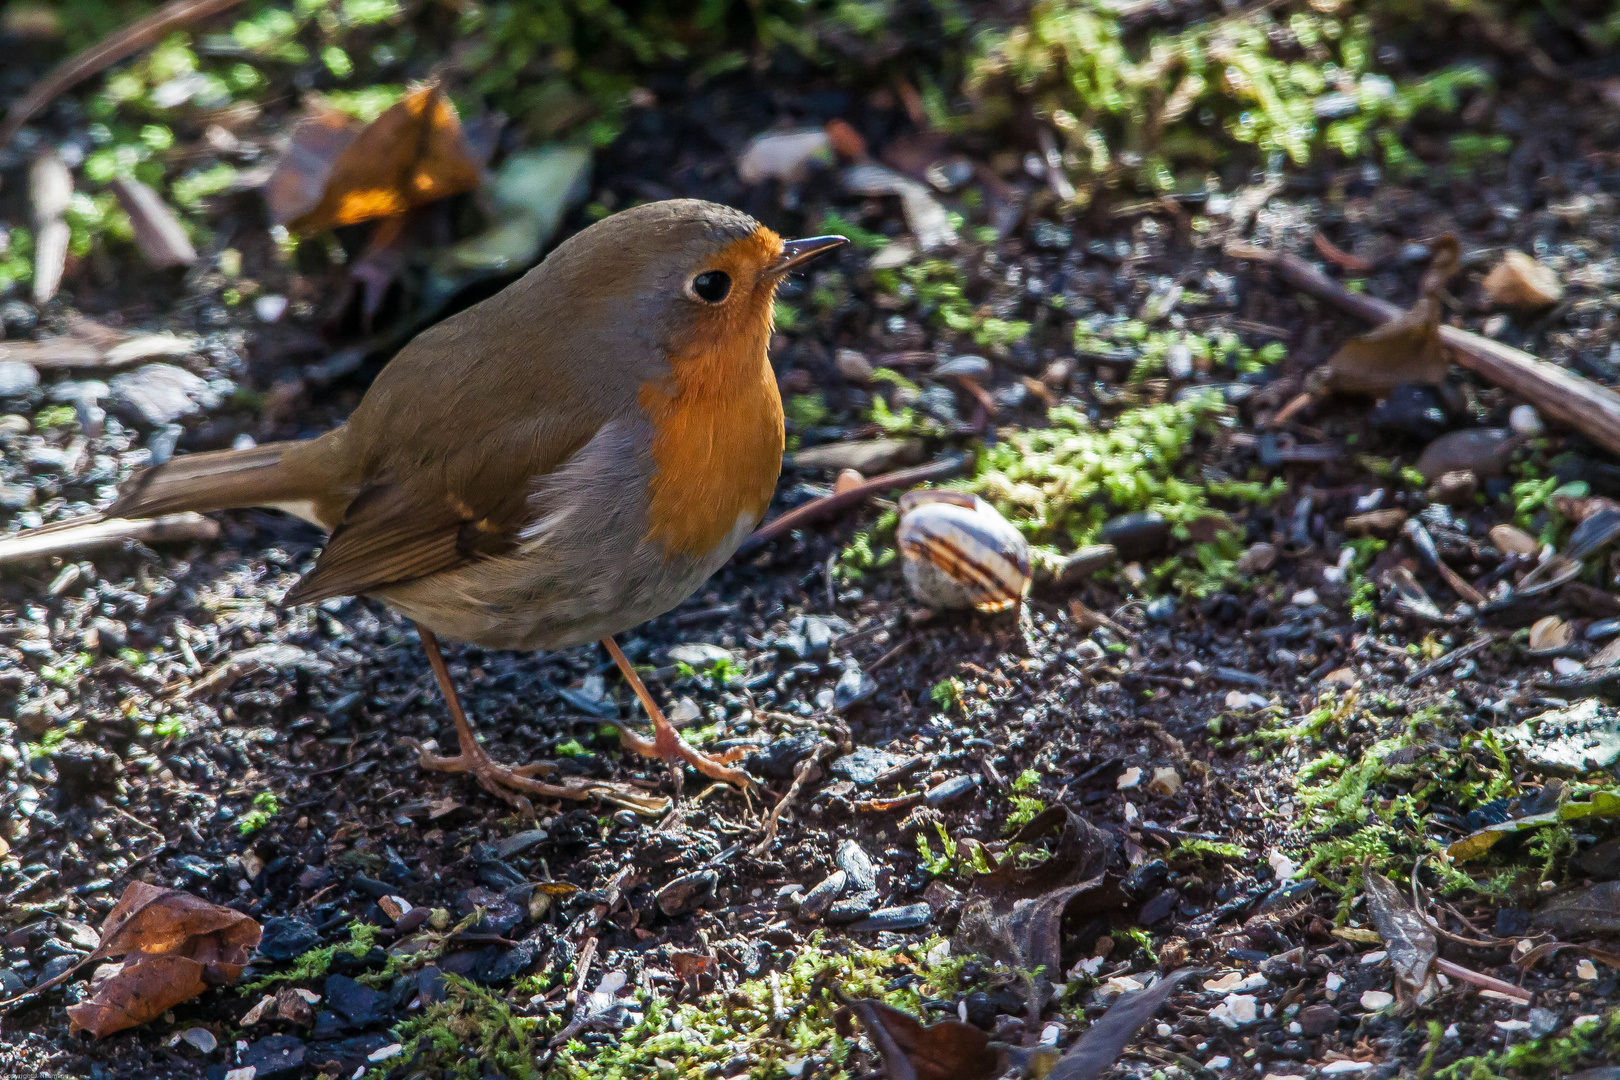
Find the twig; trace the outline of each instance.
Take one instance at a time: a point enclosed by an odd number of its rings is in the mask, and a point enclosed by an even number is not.
[[[32,87],[10,110],[0,131],[0,147],[6,146],[26,122],[64,91],[115,63],[159,41],[178,28],[223,12],[237,5],[242,0],[174,0],[158,11],[121,29],[57,65]]]
[[[878,492],[946,477],[960,470],[966,462],[966,455],[956,454],[932,463],[875,477],[845,491],[811,501],[784,514],[763,525],[744,541],[738,550],[738,554],[749,552],[786,533],[860,502]]]
[[[1459,661],[1482,651],[1497,640],[1496,633],[1485,633],[1465,645],[1459,647],[1439,658],[1418,668],[1408,675],[1404,683],[1409,686],[1415,685],[1427,676],[1446,669]]]
[[[1440,957],[1435,957],[1433,964],[1436,970],[1452,978],[1520,1000],[1528,1005],[1533,999],[1533,995],[1521,987],[1472,970]]]
[[[0,540],[0,564],[51,555],[73,554],[126,541],[153,542],[188,540],[211,540],[218,537],[221,528],[216,521],[196,513],[186,512],[138,520],[117,518],[105,519],[97,516],[49,525]]]
[[[1620,394],[1530,354],[1447,324],[1439,328],[1442,341],[1452,348],[1457,363],[1524,399],[1546,416],[1565,422],[1610,451],[1620,454]],[[1402,312],[1392,304],[1375,297],[1349,292],[1304,260],[1292,255],[1242,244],[1228,245],[1227,254],[1267,265],[1287,284],[1368,322],[1383,323],[1394,319]]]
[[[826,757],[838,749],[838,745],[831,740],[824,740],[818,746],[815,752],[797,767],[792,784],[767,817],[762,838],[749,852],[756,857],[766,854],[776,839],[781,815],[798,796],[809,774]]]

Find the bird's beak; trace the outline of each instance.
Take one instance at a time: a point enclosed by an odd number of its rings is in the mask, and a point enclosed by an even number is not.
[[[835,235],[830,235],[787,241],[784,245],[780,256],[770,269],[773,274],[782,274],[801,267],[820,255],[849,243],[846,237]]]

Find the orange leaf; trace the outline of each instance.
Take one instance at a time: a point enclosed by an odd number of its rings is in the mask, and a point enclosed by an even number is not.
[[[337,155],[315,207],[288,220],[289,229],[302,233],[399,215],[413,208],[478,188],[482,171],[465,140],[455,108],[435,84],[414,91],[359,132]],[[332,142],[342,137],[333,131]]]
[[[95,986],[92,998],[67,1010],[73,1028],[88,1030],[97,1038],[147,1022],[173,1006],[201,994],[207,987],[227,983],[238,977],[261,937],[259,925],[248,916],[179,891],[133,882],[101,925],[101,943],[91,957],[127,956],[122,966]]]

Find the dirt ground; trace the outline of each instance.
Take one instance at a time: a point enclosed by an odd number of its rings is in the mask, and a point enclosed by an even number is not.
[[[5,567],[0,583],[1,988],[10,996],[71,966],[131,880],[179,889],[252,916],[268,934],[247,974],[138,1028],[95,1041],[70,1031],[65,1008],[89,996],[88,969],[0,1020],[0,1073],[18,1077],[257,1077],[450,1074],[456,1055],[412,1045],[415,1057],[376,1058],[461,975],[534,1023],[541,1074],[859,1076],[877,1066],[869,1044],[838,1058],[808,1034],[629,1053],[622,1044],[667,1030],[597,1015],[560,1054],[544,1047],[612,972],[649,997],[721,1014],[759,985],[837,956],[897,991],[909,978],[927,1015],[966,1018],[1005,1042],[1070,1041],[1134,976],[1200,967],[1126,1051],[1116,1076],[1422,1076],[1474,1057],[1459,1076],[1564,1075],[1603,1064],[1617,982],[1614,956],[1572,947],[1524,960],[1521,945],[1612,936],[1613,916],[1562,930],[1537,918],[1561,896],[1620,878],[1612,823],[1598,818],[1506,840],[1485,859],[1437,871],[1436,848],[1524,812],[1558,783],[1614,786],[1613,767],[1563,777],[1501,748],[1501,731],[1548,710],[1604,698],[1601,679],[1571,688],[1553,661],[1594,655],[1620,603],[1572,594],[1483,618],[1398,534],[1354,563],[1345,518],[1397,507],[1428,526],[1448,567],[1485,591],[1512,571],[1489,529],[1515,520],[1562,543],[1564,520],[1514,486],[1549,476],[1620,495],[1611,457],[1551,423],[1480,469],[1480,496],[1451,511],[1402,471],[1447,431],[1509,428],[1516,399],[1454,368],[1445,394],[1322,400],[1273,432],[1259,429],[1359,327],[1222,250],[1233,240],[1303,254],[1405,308],[1416,296],[1434,237],[1455,233],[1464,256],[1446,318],[1607,384],[1615,381],[1620,120],[1610,83],[1508,72],[1483,108],[1516,145],[1501,169],[1410,183],[1361,164],[1231,177],[1198,198],[1103,203],[1081,215],[1053,219],[1020,187],[1027,208],[955,253],[972,302],[1035,325],[1026,342],[980,351],[872,287],[866,253],[852,248],[790,288],[789,303],[832,292],[772,342],[786,396],[820,392],[827,413],[794,431],[804,449],[882,435],[860,419],[872,394],[836,363],[842,349],[880,365],[987,351],[992,396],[1034,380],[1099,424],[1202,383],[1218,387],[1225,419],[1193,437],[1190,475],[1280,485],[1268,502],[1219,501],[1253,560],[1185,593],[1115,567],[1067,584],[1042,575],[1021,611],[999,615],[925,612],[907,593],[897,563],[839,576],[837,557],[885,511],[869,503],[739,556],[688,602],[620,639],[659,697],[715,747],[746,746],[761,789],[751,800],[689,772],[675,810],[650,818],[609,805],[539,805],[529,821],[462,778],[422,773],[404,739],[455,741],[411,627],[365,598],[287,609],[276,602],[320,549],[315,529],[266,511],[224,513],[217,540],[122,547]],[[379,363],[325,377],[317,306],[298,302],[274,325],[219,302],[224,280],[205,270],[178,283],[83,279],[42,310],[13,297],[0,308],[8,340],[62,333],[72,310],[131,329],[196,334],[202,345],[180,362],[206,385],[178,440],[183,451],[310,435],[341,420]],[[908,131],[904,110],[850,97],[807,72],[725,76],[697,95],[658,92],[596,160],[592,201],[609,206],[682,195],[732,202],[788,235],[813,231],[828,210],[879,234],[905,229],[897,202],[847,194],[830,170],[794,186],[741,184],[731,163],[759,130],[844,118],[875,147]],[[607,716],[644,720],[600,647],[524,656],[450,645],[450,670],[491,753],[673,793],[666,770],[621,751]],[[1045,807],[1067,807],[1105,837],[1113,899],[1075,906],[1061,922],[1059,992],[1032,1026],[1015,966],[984,957],[929,975],[983,887],[984,858]],[[61,385],[105,374],[79,371],[5,399],[1,479],[10,531],[99,505],[161,435],[114,380],[100,432],[37,418],[75,396]],[[1244,374],[1219,363],[1132,379],[1118,357],[1075,351],[1074,313],[1138,314],[1173,287],[1196,295],[1168,317],[1179,330],[1229,329],[1249,349],[1281,343],[1285,359]],[[1373,867],[1419,880],[1444,962],[1528,991],[1531,1003],[1452,975],[1417,1009],[1380,1004],[1398,983],[1360,890]],[[1009,393],[988,423],[971,392],[931,382],[945,419],[923,436],[926,460],[1044,423],[1035,394]],[[1510,247],[1556,266],[1567,293],[1550,311],[1506,316],[1482,300],[1481,279]],[[321,995],[310,1019],[242,1019],[275,989],[242,990],[316,947],[350,942],[354,920],[377,927],[365,946],[289,983]],[[1119,562],[1152,570],[1191,541],[1118,528]],[[292,270],[242,231],[243,271],[267,293],[293,296]],[[772,516],[830,490],[830,471],[788,467]],[[422,972],[387,951],[443,919],[457,925]],[[1569,620],[1571,641],[1536,653],[1523,628],[1549,613]],[[837,870],[850,883],[819,918],[799,901]],[[1404,567],[1435,602],[1427,615],[1385,577]],[[725,650],[717,671],[670,656],[694,644]],[[1498,636],[1450,667],[1426,667],[1489,630]],[[773,835],[766,817],[813,756]],[[1612,588],[1606,552],[1583,581]],[[834,688],[872,680],[847,707]],[[466,1047],[488,1029],[447,1027]],[[682,957],[712,955],[689,980]]]

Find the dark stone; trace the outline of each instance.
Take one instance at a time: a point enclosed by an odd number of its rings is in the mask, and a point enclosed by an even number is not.
[[[799,912],[802,917],[813,919],[824,915],[843,890],[848,880],[848,874],[842,870],[836,870],[804,894],[799,903]]]
[[[534,829],[518,833],[501,841],[494,845],[495,854],[503,860],[522,854],[550,838],[545,830]]]
[[[536,948],[534,942],[523,941],[514,946],[491,946],[481,951],[473,968],[472,979],[483,984],[493,984],[508,981],[529,968],[534,962]]]
[[[388,994],[367,987],[353,979],[342,975],[330,975],[324,983],[323,1003],[341,1015],[353,1027],[362,1028],[384,1023],[392,1019],[392,1004]]]
[[[865,891],[841,898],[830,906],[825,916],[825,922],[839,924],[852,923],[869,915],[876,907],[878,896],[875,891]]]
[[[395,892],[395,888],[387,883],[358,872],[352,876],[351,881],[356,890],[375,899],[390,895]]]
[[[594,814],[587,810],[581,809],[570,811],[559,816],[554,823],[551,831],[557,848],[566,850],[594,843],[600,839],[600,824]]]
[[[1138,919],[1140,925],[1151,926],[1168,917],[1174,909],[1181,895],[1174,889],[1164,889],[1142,906]]]
[[[719,881],[718,872],[711,870],[701,870],[675,878],[661,889],[657,895],[658,908],[667,916],[676,916],[694,910],[712,895]]]
[[[925,802],[931,807],[939,807],[968,794],[976,789],[978,781],[976,777],[969,775],[962,775],[941,782],[928,790],[924,796]]]
[[[1620,879],[1620,836],[1598,844],[1578,854],[1573,861],[1581,873],[1600,881],[1609,881]],[[4,974],[0,974],[1,982]]]
[[[492,889],[503,890],[524,884],[527,880],[523,874],[500,858],[492,845],[479,845],[474,851],[478,879],[484,885]]]
[[[364,954],[358,957],[344,951],[337,952],[332,961],[330,969],[333,973],[346,976],[351,976],[380,968],[386,965],[388,960],[388,953],[381,946],[373,946]]]
[[[1340,1014],[1334,1006],[1326,1003],[1318,1003],[1304,1007],[1297,1015],[1296,1019],[1305,1034],[1314,1038],[1336,1030],[1340,1022]]]
[[[268,1036],[249,1045],[241,1056],[240,1067],[253,1067],[255,1080],[294,1080],[303,1073],[307,1050],[305,1043],[294,1036],[277,1034]]]
[[[819,733],[812,732],[799,735],[778,739],[766,746],[763,751],[748,754],[746,761],[748,771],[763,778],[778,780],[791,780],[799,764],[817,750],[824,738]]]
[[[834,761],[831,767],[832,775],[859,785],[870,785],[880,776],[900,764],[904,759],[897,755],[870,746],[857,746],[853,752]]]
[[[1391,390],[1388,396],[1376,405],[1368,418],[1374,429],[1387,438],[1403,442],[1429,442],[1446,433],[1453,426],[1443,397],[1434,386],[1423,384],[1402,384]]]
[[[1128,896],[1139,899],[1150,897],[1162,889],[1169,880],[1170,872],[1169,866],[1164,860],[1153,859],[1131,871],[1122,882],[1122,888]]]
[[[27,983],[21,974],[9,968],[0,968],[0,998],[9,998],[21,993],[27,989]]]
[[[1121,558],[1134,559],[1159,553],[1166,547],[1170,538],[1170,525],[1163,515],[1155,511],[1142,511],[1115,517],[1103,525],[1097,536],[1097,542],[1114,546]]]
[[[323,1009],[316,1012],[310,1034],[311,1038],[318,1040],[325,1039],[334,1039],[340,1037],[348,1027],[344,1018],[337,1013],[330,1010]]]
[[[455,901],[455,911],[463,918],[482,908],[482,916],[470,927],[474,932],[491,933],[505,937],[527,917],[527,910],[504,893],[478,887],[474,887],[459,894]]]
[[[1158,623],[1166,623],[1173,619],[1177,607],[1175,598],[1167,595],[1154,598],[1145,606],[1145,613],[1149,620]]]
[[[72,969],[78,962],[78,958],[73,955],[62,955],[48,961],[43,966],[39,979],[40,983],[47,982]]]
[[[345,1039],[316,1043],[310,1046],[306,1055],[308,1061],[326,1075],[351,1076],[356,1070],[369,1065],[369,1058],[371,1054],[395,1042],[390,1035],[374,1033],[353,1036]]]
[[[857,931],[894,931],[916,929],[927,925],[932,918],[932,911],[928,903],[918,903],[875,910],[866,918],[851,925],[849,929]]]
[[[985,1030],[991,1030],[995,1027],[998,1014],[995,1003],[985,991],[974,991],[963,999],[967,1021],[975,1026]]]
[[[873,696],[878,688],[877,681],[864,674],[854,662],[850,660],[834,687],[834,710],[841,712],[856,704]]]
[[[877,885],[875,868],[870,857],[858,843],[849,839],[843,839],[839,844],[835,854],[835,865],[846,872],[849,878],[849,888],[856,892],[865,892],[874,890]]]

